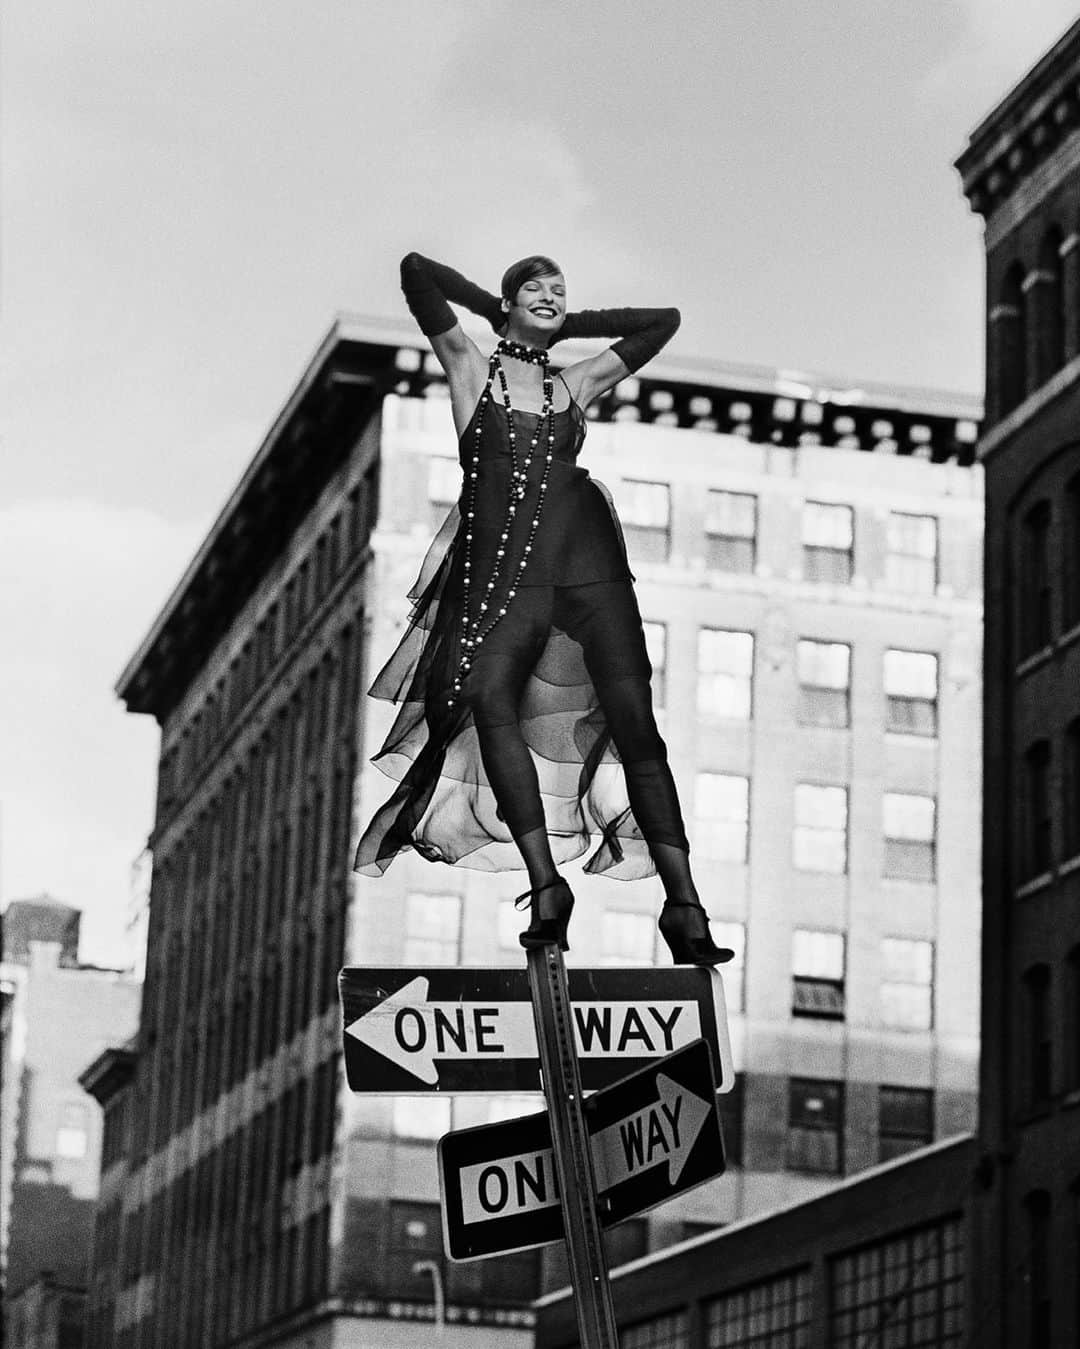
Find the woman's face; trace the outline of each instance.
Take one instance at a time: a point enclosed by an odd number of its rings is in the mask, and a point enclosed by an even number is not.
[[[549,340],[562,327],[566,312],[566,286],[564,278],[560,272],[527,280],[519,289],[511,307],[510,317],[518,329],[533,332]]]

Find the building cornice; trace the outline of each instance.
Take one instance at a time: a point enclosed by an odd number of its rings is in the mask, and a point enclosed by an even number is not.
[[[233,618],[253,592],[264,572],[325,485],[347,457],[363,425],[378,406],[387,380],[393,377],[396,346],[379,337],[347,334],[340,320],[329,331],[143,641],[119,677],[115,690],[131,712],[151,713],[163,721]]]
[[[1076,22],[975,129],[970,136],[967,146],[954,162],[972,210],[989,220],[1011,201],[1064,142],[1070,139],[1080,124],[1080,21]]]

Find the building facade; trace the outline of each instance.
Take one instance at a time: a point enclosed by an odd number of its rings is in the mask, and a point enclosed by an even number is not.
[[[978,448],[986,479],[986,588],[983,870],[984,917],[980,1180],[975,1268],[979,1303],[993,1309],[981,1342],[989,1346],[1056,1346],[1080,1342],[1080,1024],[1080,432],[1080,29],[1077,23],[977,127],[957,164],[970,205],[985,221],[987,296],[987,422]]]
[[[87,1059],[118,1037],[130,1037],[137,1025],[140,985],[120,971],[79,964],[79,910],[43,897],[10,903],[3,916],[4,952],[0,978],[4,990],[2,1128],[0,1135],[0,1228],[3,1244],[5,1342],[40,1349],[81,1344],[81,1326],[101,1165],[101,1132],[99,1116],[79,1085],[78,1074]]]
[[[956,1349],[983,1344],[981,1317],[968,1301],[971,1252],[970,1213],[976,1142],[972,1135],[962,1135],[876,1167],[838,1184],[822,1195],[735,1223],[713,1234],[704,1234],[631,1262],[612,1272],[611,1283],[621,1349],[875,1349],[879,1346],[925,1346],[929,1349]],[[579,1340],[572,1294],[565,1287],[539,1299],[536,1349],[577,1349]]]
[[[129,1084],[104,1076],[103,1097],[129,1097],[132,1148],[115,1176],[118,1219],[97,1247],[94,1344],[256,1344],[408,1344],[443,1293],[449,1343],[529,1343],[532,1296],[566,1278],[557,1249],[453,1267],[443,1257],[434,1142],[445,1131],[535,1108],[535,1099],[350,1096],[342,1090],[335,976],[341,964],[520,964],[512,896],[524,881],[400,857],[378,883],[350,874],[354,836],[391,785],[364,761],[379,747],[391,711],[362,697],[407,620],[407,594],[429,541],[459,492],[454,439],[443,377],[412,331],[343,319],[333,328],[118,685],[130,710],[156,716],[162,732],[143,1015]],[[849,390],[758,371],[658,363],[593,408],[585,462],[613,491],[623,519],[655,668],[654,685],[716,935],[740,954],[723,972],[741,1081],[725,1104],[730,1171],[717,1183],[611,1235],[615,1261],[776,1204],[817,1194],[856,1170],[972,1125],[977,1068],[977,849],[981,612],[981,474],[973,462],[977,407],[895,389]],[[631,965],[668,960],[656,943],[657,884],[580,879],[570,961]]]

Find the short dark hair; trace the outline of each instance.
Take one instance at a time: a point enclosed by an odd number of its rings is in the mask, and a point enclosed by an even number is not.
[[[541,276],[562,275],[562,269],[552,258],[542,255],[531,255],[512,264],[504,273],[501,283],[501,296],[512,302],[523,285]]]

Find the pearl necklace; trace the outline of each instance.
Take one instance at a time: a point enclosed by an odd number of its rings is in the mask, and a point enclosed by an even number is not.
[[[463,682],[482,643],[506,614],[528,563],[539,524],[553,458],[554,435],[553,380],[548,371],[547,352],[501,341],[489,361],[488,377],[479,401],[471,458],[467,477],[469,488],[465,522],[463,577],[463,615],[458,670],[447,706],[453,707]],[[493,399],[492,388],[497,373],[506,410],[511,456],[511,480],[506,512],[491,573],[474,617],[470,618],[473,527],[475,512],[483,421],[487,405]],[[521,359],[532,359],[544,368],[543,383],[544,402],[528,450],[519,468],[512,404],[499,352],[504,351]],[[529,469],[537,450],[545,421],[547,425],[547,449],[534,513],[520,560],[507,592],[505,602],[490,619],[485,619],[501,572],[509,536],[518,507],[526,495]],[[516,347],[521,351],[535,353],[533,357],[520,356]]]

